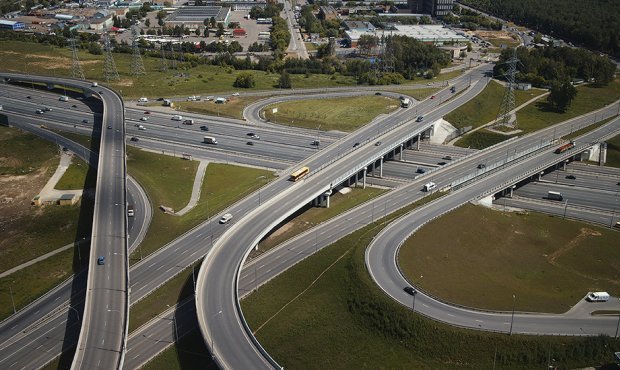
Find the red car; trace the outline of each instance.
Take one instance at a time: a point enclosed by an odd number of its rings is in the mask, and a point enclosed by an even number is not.
[[[145,111],[144,114],[146,115],[151,114],[150,111]]]
[[[430,97],[432,98],[430,99],[434,99],[437,97],[434,95]]]

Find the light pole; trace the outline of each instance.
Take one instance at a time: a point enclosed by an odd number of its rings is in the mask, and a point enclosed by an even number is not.
[[[15,315],[16,311],[13,295],[12,289],[12,285],[9,286],[11,300],[14,313]]]
[[[565,204],[563,216],[563,220],[564,219],[566,218],[567,208],[568,201],[566,199]]]
[[[615,334],[614,338],[617,339],[618,337],[618,335],[620,327],[620,313],[618,316],[618,320]]]
[[[319,134],[320,136],[320,130],[321,124],[319,124],[317,128],[317,137],[316,141],[317,145],[316,146],[318,150],[320,146],[320,139]]]
[[[512,335],[513,325],[514,320],[515,306],[515,302],[516,298],[514,294],[511,296],[513,297],[513,301],[512,314],[511,319],[510,330],[509,335]]]
[[[262,183],[260,188],[259,186],[258,192],[258,196],[259,206],[261,205],[261,189],[263,184]],[[264,180],[266,177],[267,176],[264,175],[260,176],[256,178],[257,180],[262,179]]]
[[[415,312],[415,300],[416,302],[417,289],[416,291],[414,288],[412,296],[413,295],[412,311]]]

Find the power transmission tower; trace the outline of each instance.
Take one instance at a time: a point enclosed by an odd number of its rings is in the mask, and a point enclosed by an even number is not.
[[[161,71],[165,72],[168,70],[168,66],[166,58],[165,49],[165,47],[163,43],[161,46],[161,56],[162,62]]]
[[[132,20],[132,58],[131,62],[130,69],[132,76],[137,77],[146,74],[139,47],[139,33],[137,23],[137,18],[135,15]]]
[[[517,127],[516,114],[513,118],[511,113],[515,106],[515,102],[514,91],[516,87],[515,77],[517,70],[517,65],[519,61],[516,54],[516,49],[515,47],[513,55],[506,63],[508,67],[508,71],[504,75],[506,79],[506,86],[503,97],[494,126],[505,126],[515,128]]]
[[[114,80],[119,80],[119,75],[117,70],[115,64],[111,51],[110,39],[108,34],[107,29],[105,29],[103,34],[104,38],[104,77],[107,82]]]
[[[70,45],[72,52],[72,65],[71,76],[76,79],[85,79],[83,71],[79,62],[76,46],[75,42],[75,35],[71,35],[74,36],[70,40]]]

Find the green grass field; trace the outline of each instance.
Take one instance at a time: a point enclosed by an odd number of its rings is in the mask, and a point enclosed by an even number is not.
[[[48,168],[51,176],[55,170],[59,161],[58,150],[55,144],[42,139],[32,134],[26,133],[14,128],[0,126],[0,175],[22,175],[29,174],[44,168]]]
[[[160,71],[161,62],[159,58],[142,57],[147,74],[138,78],[132,78],[129,73],[131,54],[113,54],[121,80],[108,84],[113,88],[121,92],[124,97],[133,98],[144,96],[155,98],[160,97],[191,95],[203,95],[208,93],[256,90],[275,90],[280,74],[257,71],[253,71],[256,83],[253,89],[240,89],[233,87],[233,83],[240,72],[228,67],[200,65],[188,71],[189,77],[176,77],[171,69],[166,73]],[[34,73],[44,75],[69,76],[72,63],[70,50],[40,44],[15,41],[0,41],[0,56],[4,62],[0,69],[5,71]],[[290,75],[293,88],[309,88],[339,86],[354,86],[357,82],[351,77],[336,75],[332,76],[311,74],[308,78],[304,75]],[[87,79],[103,81],[103,56],[97,56],[84,52],[79,52],[80,61]],[[28,62],[24,64],[24,59],[16,56],[24,56]]]
[[[438,368],[492,368],[494,363],[502,369],[527,369],[544,367],[550,355],[561,368],[583,367],[609,362],[611,357],[613,339],[605,338],[575,338],[512,336],[457,329],[424,318],[397,304],[380,290],[369,277],[364,264],[364,249],[383,226],[374,224],[352,234],[296,265],[261,288],[242,302],[244,314],[262,345],[284,368]]]
[[[478,127],[494,120],[497,116],[504,92],[504,86],[495,81],[491,81],[483,91],[476,97],[445,116],[445,119],[457,128],[462,128],[468,126]],[[529,100],[544,93],[544,90],[533,89],[528,91],[515,91],[515,108]]]
[[[228,101],[224,104],[216,104],[212,101],[204,102],[175,102],[175,107],[177,110],[209,115],[215,116],[228,117],[239,119],[243,119],[243,109],[248,105],[256,101],[264,98],[264,96],[259,97],[230,97]]]
[[[198,162],[181,160],[181,159],[130,148],[128,148],[128,166],[129,172],[144,188],[148,195],[154,210],[153,217],[149,230],[139,249],[132,254],[131,263],[136,262],[140,255],[140,249],[143,257],[153,252],[180,235],[214,215],[218,213],[226,207],[265,184],[266,179],[271,179],[271,172],[263,170],[215,163],[210,163],[207,168],[201,192],[201,197],[196,207],[183,216],[166,215],[159,208],[161,204],[178,211],[184,207],[189,200]]]
[[[260,242],[258,251],[252,251],[250,255],[252,258],[266,252],[285,241],[321,223],[354,207],[378,196],[386,191],[382,189],[372,188],[369,187],[365,189],[357,188],[350,188],[352,192],[345,194],[337,193],[331,196],[330,203],[330,208],[325,208],[306,206],[295,215],[287,222],[276,229]]]
[[[192,267],[189,267],[170,280],[143,299],[131,306],[129,320],[129,331],[130,333],[180,301],[192,295],[193,295],[193,286]],[[201,262],[198,262],[193,265],[195,268],[195,274],[198,274]]]
[[[266,118],[270,121],[278,124],[315,129],[319,126],[325,131],[336,130],[350,132],[368,123],[378,115],[390,113],[399,107],[399,100],[383,96],[378,96],[345,97],[330,99],[312,99],[286,102],[268,106],[263,111]],[[275,108],[279,109],[275,115],[271,111]]]
[[[504,135],[497,133],[492,132],[485,129],[482,129],[469,134],[468,134],[456,141],[454,145],[460,147],[478,149],[483,149],[508,139],[513,136],[508,135]]]
[[[516,296],[516,308],[520,311],[550,312],[559,313],[567,311],[590,291],[607,291],[616,296],[620,293],[620,273],[615,262],[620,260],[620,251],[618,247],[618,232],[605,228],[536,213],[523,214],[498,212],[482,207],[466,205],[426,225],[407,240],[401,249],[399,261],[401,267],[411,281],[425,291],[451,302],[473,307],[495,310],[510,310],[512,305],[512,294]]]
[[[569,109],[564,113],[559,113],[550,109],[546,99],[544,99],[528,106],[517,112],[517,119],[519,128],[525,132],[532,132],[589,112],[596,110],[617,100],[620,99],[620,79],[617,79],[605,87],[597,88],[589,86],[580,86],[576,88],[578,92]]]
[[[55,189],[64,190],[83,189],[85,185],[88,172],[89,168],[85,161],[76,156],[75,155],[71,164],[67,169],[65,173],[55,186]],[[96,171],[92,171],[93,173]]]
[[[4,278],[0,278],[0,320],[4,319],[14,313],[13,312],[10,293],[12,289],[14,302],[17,310],[19,310],[47,292],[69,277],[74,273],[73,266],[79,266],[76,260],[73,249],[69,249],[42,261],[18,271]],[[83,248],[82,252],[82,256],[88,256],[88,248]]]
[[[440,90],[439,88],[425,88],[421,89],[408,89],[410,90],[404,89],[392,90],[393,92],[407,95],[412,97],[417,100],[423,100],[427,98],[436,92]]]

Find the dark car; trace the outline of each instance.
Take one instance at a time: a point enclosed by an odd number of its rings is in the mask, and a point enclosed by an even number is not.
[[[375,144],[375,146],[379,146],[383,143],[381,141],[377,141]]]
[[[574,175],[567,175],[566,178],[567,179],[575,180],[576,178],[576,176]]]
[[[416,294],[416,290],[412,287],[408,286],[403,289],[406,293],[407,293],[411,295],[415,295]]]
[[[383,94],[380,92],[375,92],[375,95],[379,96]]]
[[[445,160],[452,160],[452,157],[449,155],[444,156],[442,159]]]
[[[110,129],[113,127],[110,125],[108,125],[107,128]]]
[[[31,99],[31,96],[28,96],[25,98],[30,99]]]
[[[423,168],[417,168],[416,173],[423,174],[427,171]]]
[[[97,264],[100,265],[104,265],[105,263],[105,256],[99,256],[97,260]]]
[[[249,133],[246,134],[246,135],[251,137],[255,136],[255,133],[251,132]]]
[[[486,165],[484,164],[480,164],[476,167],[479,169],[483,169],[486,168]]]
[[[149,111],[145,111],[144,114],[147,115],[151,114],[151,112]]]
[[[77,108],[77,105],[73,104],[75,105],[72,105],[72,108]]]
[[[83,119],[82,122],[84,123],[88,123],[88,119]]]
[[[444,161],[436,163],[441,166],[446,165],[446,162],[442,162]]]
[[[134,136],[135,137],[131,137],[130,141],[134,142],[138,142],[139,140],[139,138]]]
[[[200,129],[203,131],[207,131],[209,130],[207,126],[203,125],[204,126],[200,126]]]
[[[361,143],[357,142],[355,144],[354,142],[353,148],[356,148],[360,146],[360,144]]]
[[[246,145],[251,145],[251,146],[255,144],[253,143],[255,142],[250,141],[246,142]]]
[[[437,97],[434,95],[432,95],[430,99],[434,99]]]

